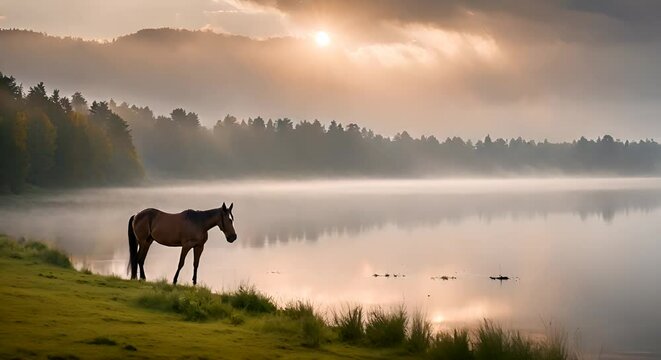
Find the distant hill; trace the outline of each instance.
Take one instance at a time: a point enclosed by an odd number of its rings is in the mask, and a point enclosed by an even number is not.
[[[98,42],[72,38],[60,38],[25,30],[0,30],[0,71],[14,76],[26,85],[43,81],[68,95],[78,90],[96,99],[111,99],[147,104],[158,112],[166,114],[177,105],[196,109],[209,126],[229,111],[238,115],[253,115],[267,108],[269,113],[292,116],[286,109],[295,108],[311,114],[324,112],[318,107],[307,107],[311,100],[333,95],[342,97],[343,88],[333,83],[324,75],[328,70],[327,65],[313,58],[318,55],[308,50],[309,44],[294,39],[272,39],[259,41],[245,37],[219,34],[211,32],[164,29],[148,29],[107,42]],[[343,60],[336,57],[333,66],[340,66]],[[329,101],[328,107],[337,107],[337,101]],[[297,54],[296,66],[292,64],[293,54]],[[309,59],[300,59],[307,55]]]

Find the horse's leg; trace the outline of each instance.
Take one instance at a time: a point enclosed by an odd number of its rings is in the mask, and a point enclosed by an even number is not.
[[[182,246],[178,268],[174,277],[173,284],[175,284],[176,285],[179,273],[185,262],[185,258],[187,254],[191,248],[190,247]]]
[[[197,275],[197,271],[201,255],[203,251],[204,247],[204,245],[199,245],[195,247],[194,248],[194,265],[193,284],[196,285]]]
[[[140,271],[140,278],[141,280],[145,280],[146,278],[144,270],[144,263],[150,246],[153,240],[152,239],[148,239],[140,246],[138,254],[138,263]]]
[[[146,251],[149,247],[148,242],[149,244],[153,240],[150,236],[149,223],[149,219],[140,213],[141,214],[136,215],[132,225],[133,233],[135,236],[137,245],[135,249],[136,252],[134,258],[130,260],[135,262],[131,264],[132,279],[136,278],[137,276],[138,267],[140,263],[141,254],[144,252],[146,257]],[[144,280],[144,270],[142,277]],[[145,251],[140,249],[145,248]]]

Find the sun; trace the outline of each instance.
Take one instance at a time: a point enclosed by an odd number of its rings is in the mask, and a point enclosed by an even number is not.
[[[315,36],[315,41],[318,47],[325,47],[329,45],[331,41],[331,39],[328,33],[323,31],[318,31]]]

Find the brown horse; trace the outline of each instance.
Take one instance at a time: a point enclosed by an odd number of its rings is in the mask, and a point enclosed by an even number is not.
[[[136,279],[138,265],[140,269],[140,278],[145,280],[144,264],[149,248],[153,241],[169,247],[182,247],[178,267],[172,284],[176,284],[179,273],[184,264],[186,256],[190,249],[194,250],[194,264],[193,284],[197,283],[197,270],[202,252],[208,237],[208,231],[216,225],[224,233],[228,242],[233,243],[237,238],[233,223],[234,218],[232,213],[233,203],[228,207],[223,203],[221,208],[203,211],[187,210],[177,214],[169,214],[156,209],[150,208],[143,210],[129,219],[128,230],[130,257],[131,279]]]

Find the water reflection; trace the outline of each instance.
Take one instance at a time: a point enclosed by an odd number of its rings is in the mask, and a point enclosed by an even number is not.
[[[0,197],[0,230],[16,235],[50,239],[99,272],[125,274],[128,253],[125,229],[129,216],[144,207],[156,207],[168,211],[217,207],[224,201],[234,201],[238,242],[228,245],[218,230],[213,229],[199,268],[201,281],[219,290],[247,280],[281,300],[305,297],[323,306],[349,302],[385,305],[403,302],[410,308],[421,308],[441,327],[475,322],[486,316],[529,331],[539,331],[546,321],[561,322],[569,331],[581,333],[586,351],[612,354],[633,351],[659,352],[658,337],[661,332],[661,286],[656,278],[661,260],[657,237],[660,231],[661,181],[654,179],[541,180],[391,181],[252,183],[201,184],[137,189],[90,190],[24,198]],[[179,250],[153,246],[147,259],[146,270],[148,278],[173,277]],[[487,278],[502,273],[520,279],[500,284]],[[406,273],[406,278],[373,278],[372,273]],[[192,257],[179,278],[190,283]],[[453,281],[434,281],[429,278],[440,275],[457,276]]]
[[[497,193],[488,192],[491,184],[485,180],[484,187],[475,187],[471,191],[457,192],[450,188],[445,192],[427,192],[416,184],[411,193],[402,192],[400,187],[381,183],[378,191],[372,187],[360,192],[360,188],[341,192],[315,189],[315,191],[264,187],[214,185],[133,189],[88,190],[27,198],[0,198],[0,229],[11,234],[49,239],[63,246],[75,255],[84,255],[97,250],[104,252],[113,247],[126,236],[124,226],[130,215],[146,207],[154,207],[175,213],[188,208],[203,209],[218,207],[224,200],[237,202],[236,216],[241,237],[240,246],[260,247],[270,244],[304,241],[314,242],[324,235],[353,235],[382,228],[391,224],[404,229],[433,226],[441,223],[488,222],[504,218],[523,221],[555,214],[573,214],[584,220],[594,216],[610,223],[619,214],[653,211],[661,206],[661,188],[651,187],[649,181],[642,182],[648,188],[606,189],[586,189],[579,179],[574,188],[549,189],[542,186],[538,188],[496,187]]]

